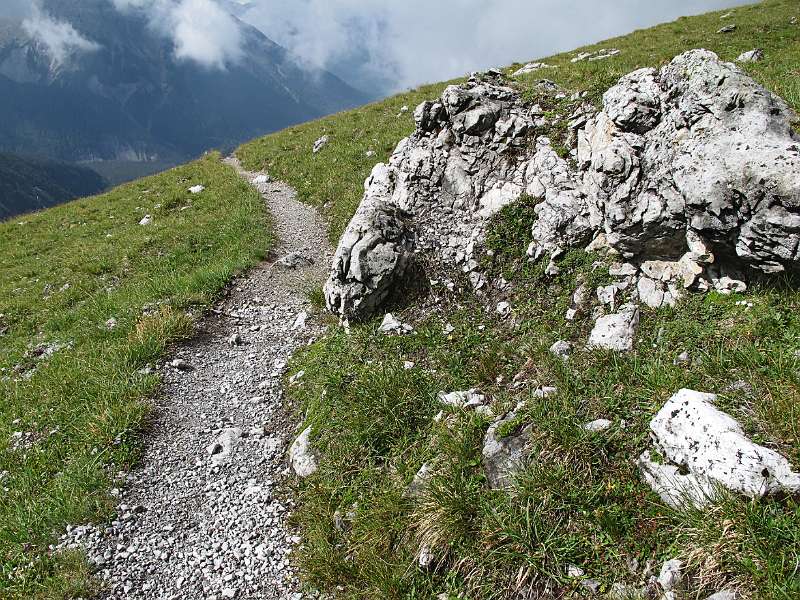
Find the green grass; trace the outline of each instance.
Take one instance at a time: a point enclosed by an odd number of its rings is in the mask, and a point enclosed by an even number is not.
[[[487,267],[513,281],[514,321],[501,321],[470,297],[454,297],[439,313],[406,312],[417,334],[396,339],[377,334],[377,322],[355,327],[349,335],[336,329],[296,358],[292,371],[307,371],[291,395],[313,424],[321,459],[320,472],[302,485],[296,519],[306,539],[299,557],[307,583],[352,598],[501,597],[519,588],[548,586],[568,597],[580,595],[564,569],[576,563],[606,588],[627,574],[627,562],[684,557],[698,593],[734,584],[752,598],[789,600],[800,597],[800,507],[791,500],[748,502],[732,497],[705,511],[679,516],[666,509],[639,478],[632,461],[647,445],[647,424],[654,411],[681,386],[721,392],[721,406],[743,421],[750,435],[800,464],[799,298],[794,281],[754,288],[747,295],[751,311],[736,305],[737,297],[693,296],[674,310],[644,311],[637,350],[629,355],[579,353],[565,365],[546,350],[555,339],[586,340],[591,321],[564,322],[563,315],[576,282],[602,283],[602,272],[591,268],[596,257],[573,251],[561,260],[562,274],[553,282],[522,258],[536,199],[526,198],[497,217],[487,243],[496,254]],[[49,555],[47,547],[68,523],[104,520],[114,508],[106,493],[113,473],[137,461],[138,437],[159,378],[138,372],[161,356],[169,343],[192,333],[194,319],[233,275],[266,255],[272,239],[261,198],[214,156],[96,197],[0,224],[0,560],[0,598],[84,597],[92,591],[87,566],[80,555]],[[301,199],[322,209],[330,220],[330,239],[337,240],[363,194],[363,182],[376,162],[387,160],[399,140],[413,131],[414,106],[439,95],[446,83],[423,87],[365,107],[295,127],[243,145],[237,153],[248,170],[264,169],[295,187]],[[661,65],[687,49],[705,46],[729,60],[757,46],[765,49],[765,61],[744,66],[755,78],[800,110],[800,28],[789,20],[800,15],[796,0],[770,0],[734,10],[735,34],[718,35],[721,12],[684,19],[585,48],[618,47],[622,54],[606,61],[570,64],[571,53],[543,59],[554,66],[546,76],[596,102],[617,78],[639,67]],[[533,423],[536,457],[509,494],[488,490],[479,462],[486,418],[451,411],[437,423],[437,391],[476,387],[491,395],[498,414],[525,400],[517,423]],[[412,500],[402,494],[420,466],[428,461],[435,473],[424,495]],[[580,425],[603,416],[617,423],[607,434],[587,434]],[[434,569],[421,570],[415,560],[425,543],[436,550]],[[533,382],[559,387],[559,395],[543,401],[532,396]],[[18,431],[33,433],[31,448],[13,449],[11,435]],[[38,345],[58,344],[61,349],[45,360],[33,356]],[[508,383],[524,367],[532,385],[516,389]],[[514,84],[531,101],[535,75]],[[326,133],[332,140],[319,154],[311,154],[313,142]],[[677,367],[672,359],[685,349],[697,360]],[[725,392],[729,383],[742,379],[753,391]],[[198,182],[208,187],[202,195],[189,196],[185,189]],[[556,148],[568,150],[561,131],[551,131]],[[308,299],[320,306],[320,289],[308,286]],[[152,226],[137,225],[144,213],[155,217]],[[118,320],[115,330],[104,327],[110,317]],[[568,111],[568,102],[551,110]]]
[[[740,420],[753,440],[776,449],[800,468],[800,297],[795,280],[781,279],[751,287],[746,295],[691,295],[674,309],[644,310],[634,353],[576,352],[567,364],[549,354],[550,345],[561,338],[583,345],[593,324],[587,314],[570,323],[563,318],[578,283],[594,288],[608,280],[607,270],[592,268],[601,257],[574,250],[559,261],[560,275],[545,278],[542,264],[529,264],[524,255],[537,199],[525,197],[495,217],[487,236],[485,268],[514,283],[505,298],[514,306],[514,319],[502,320],[471,296],[453,296],[437,311],[410,306],[400,317],[415,326],[415,335],[389,338],[377,332],[377,321],[354,327],[348,334],[336,329],[295,358],[291,372],[306,371],[290,394],[313,429],[321,470],[299,486],[300,504],[295,517],[306,539],[299,558],[306,583],[345,598],[506,598],[521,590],[550,591],[554,597],[584,597],[576,581],[567,577],[567,566],[578,565],[607,592],[615,582],[638,583],[644,565],[678,557],[687,562],[692,598],[702,598],[727,586],[741,591],[742,598],[788,600],[800,597],[800,504],[791,498],[751,501],[729,496],[705,510],[677,513],[665,506],[641,479],[634,461],[649,445],[648,422],[668,398],[683,386],[720,394],[719,406]],[[543,60],[558,67],[545,75],[598,103],[604,91],[623,75],[643,66],[660,66],[687,49],[705,46],[729,60],[754,47],[764,48],[766,59],[744,67],[758,80],[800,110],[800,28],[789,20],[800,15],[800,6],[792,0],[772,0],[736,10],[729,21],[721,21],[721,12],[681,20],[586,48],[619,47],[622,55],[605,61],[571,64],[572,52]],[[238,152],[248,168],[263,168],[298,187],[304,200],[322,208],[331,216],[331,239],[337,239],[362,195],[362,184],[376,160],[386,160],[400,137],[413,131],[412,115],[398,110],[438,95],[444,83],[275,134],[243,146]],[[436,392],[477,388],[490,395],[496,415],[523,403],[514,426],[532,424],[533,459],[508,493],[489,490],[481,465],[481,447],[489,419],[448,409],[438,422]],[[414,499],[403,496],[419,467],[427,462],[435,473],[423,495]],[[607,433],[587,433],[582,425],[602,417],[615,422]],[[431,569],[419,569],[416,560],[424,546],[433,547],[436,559]],[[516,82],[527,100],[536,101],[533,75]],[[541,400],[532,393],[538,384],[558,387],[558,395]],[[310,153],[313,141],[326,133],[332,140],[317,156]],[[715,31],[728,22],[737,23],[737,32],[722,36]],[[564,131],[545,132],[567,151]],[[673,363],[685,349],[693,358],[688,366]],[[511,382],[522,371],[530,384],[516,388]],[[567,101],[548,108],[560,114],[571,110]],[[641,565],[636,576],[628,572],[633,560]],[[754,306],[748,310],[736,303],[745,297]],[[740,380],[749,384],[743,389],[729,387]],[[366,158],[366,150],[377,150],[378,158]],[[456,328],[450,335],[442,329],[448,323]]]
[[[789,23],[792,17],[800,18],[800,7],[795,0],[767,0],[759,4],[734,9],[732,18],[722,21],[720,16],[729,10],[686,18],[541,60],[558,67],[522,77],[516,82],[521,93],[529,92],[537,78],[546,77],[571,90],[587,91],[589,100],[599,103],[603,93],[623,75],[642,67],[659,67],[687,49],[704,48],[717,52],[724,60],[734,60],[743,52],[759,47],[765,50],[765,60],[743,66],[754,78],[786,100],[795,110],[800,111],[800,25]],[[438,97],[446,85],[454,81],[425,86],[367,106],[287,129],[243,145],[236,151],[245,167],[252,170],[264,169],[297,189],[301,200],[322,209],[330,218],[330,236],[333,243],[337,241],[363,195],[363,184],[375,163],[388,160],[397,142],[414,131],[413,110],[420,102]],[[571,63],[569,59],[579,52],[611,47],[621,49],[621,55],[602,61]],[[330,143],[316,155],[311,152],[314,141],[323,135],[330,135]],[[738,24],[733,34],[716,34],[719,27],[730,22]],[[509,74],[523,63],[517,63],[508,69]],[[411,110],[403,114],[399,111],[405,105]],[[375,157],[365,156],[371,150],[377,153]]]
[[[679,556],[690,562],[693,590],[708,594],[733,584],[757,599],[794,599],[800,587],[796,566],[800,555],[800,504],[787,499],[751,502],[732,497],[707,511],[686,515],[668,510],[641,479],[633,460],[648,446],[648,422],[668,398],[682,386],[721,394],[720,406],[740,419],[753,439],[778,449],[800,465],[800,385],[796,352],[800,347],[800,294],[787,282],[755,289],[746,298],[755,305],[750,311],[736,305],[741,296],[693,296],[674,309],[644,312],[636,351],[630,354],[577,352],[567,364],[549,354],[548,347],[559,338],[583,344],[592,325],[588,315],[570,324],[562,318],[578,280],[597,283],[592,265],[598,257],[575,251],[561,261],[562,274],[554,281],[523,265],[515,274],[514,323],[502,322],[467,296],[431,317],[411,309],[401,317],[416,326],[416,335],[390,338],[377,332],[377,322],[353,329],[350,335],[337,330],[296,358],[292,372],[306,371],[301,385],[294,387],[293,397],[308,414],[323,458],[320,472],[301,486],[297,519],[307,539],[300,560],[309,583],[329,590],[343,585],[346,598],[427,598],[439,593],[463,593],[469,598],[501,598],[517,586],[552,587],[566,594],[576,585],[566,575],[567,565],[576,564],[607,588],[626,577],[628,561],[660,561]],[[491,394],[497,414],[525,402],[517,423],[533,423],[534,459],[509,494],[488,490],[479,460],[488,419],[450,409],[442,423],[435,423],[437,391],[473,388]],[[428,462],[436,474],[422,498],[403,499],[403,491],[421,465]],[[423,543],[437,549],[438,571],[417,569],[414,560]],[[581,425],[601,417],[616,423],[608,433],[586,433]],[[543,401],[532,394],[537,384],[557,386],[560,393]],[[517,390],[509,383],[527,364],[531,385]],[[353,511],[355,519],[345,527],[337,529],[335,515]],[[737,380],[748,381],[754,392],[725,391]],[[691,366],[672,364],[683,350],[691,351]],[[450,336],[442,332],[445,322],[457,328]],[[404,361],[416,363],[406,371]]]
[[[212,154],[191,164],[116,189],[108,193],[0,224],[0,397],[0,472],[6,472],[0,484],[0,598],[54,598],[86,596],[92,586],[80,556],[50,556],[45,549],[67,525],[106,518],[114,506],[106,491],[115,472],[128,467],[138,458],[138,436],[148,413],[148,398],[157,391],[159,376],[138,373],[146,365],[155,364],[169,343],[193,333],[193,321],[235,274],[266,256],[272,241],[271,229],[260,195]],[[33,433],[34,444],[26,450],[14,450],[10,437],[17,431]],[[62,346],[49,358],[37,359],[32,351],[39,344]],[[203,193],[191,196],[186,189],[198,183],[207,186]],[[154,217],[151,226],[138,225],[145,213]],[[118,326],[110,331],[104,323],[115,317]]]

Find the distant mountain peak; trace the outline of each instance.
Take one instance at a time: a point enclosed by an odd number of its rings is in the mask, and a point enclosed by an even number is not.
[[[0,151],[40,155],[65,160],[155,159],[179,162],[213,148],[227,149],[250,138],[365,102],[363,95],[329,73],[301,66],[285,50],[256,29],[240,21],[234,13],[247,7],[233,0],[214,4],[226,12],[240,37],[238,56],[224,56],[202,46],[202,35],[190,45],[181,46],[141,10],[119,10],[111,0],[44,0],[39,22],[0,21],[0,110],[5,117],[0,124]]]

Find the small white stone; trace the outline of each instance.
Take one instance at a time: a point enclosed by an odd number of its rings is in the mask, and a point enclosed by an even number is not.
[[[549,350],[551,353],[560,358],[565,362],[568,360],[572,350],[572,345],[569,341],[559,340],[552,345]]]
[[[600,432],[608,430],[613,424],[610,420],[604,419],[597,419],[597,420],[584,424],[583,428],[587,431],[592,432]]]
[[[190,370],[190,366],[184,359],[178,358],[170,362],[172,367],[178,370],[185,371]]]
[[[381,325],[378,330],[380,332],[386,335],[404,335],[413,332],[413,327],[407,324],[404,324],[394,317],[392,313],[387,313],[384,318]]]
[[[534,72],[539,70],[553,68],[552,66],[545,63],[537,62],[528,63],[513,73],[511,77],[517,77]]]
[[[317,459],[312,449],[310,437],[312,429],[309,425],[291,445],[289,452],[289,459],[293,469],[299,477],[304,478],[313,475],[318,469]]]
[[[639,322],[639,309],[628,305],[617,313],[600,317],[591,333],[588,344],[589,348],[595,348],[619,351],[630,351],[633,347],[634,339]]]
[[[423,545],[420,549],[418,559],[418,563],[421,568],[426,569],[430,567],[433,563],[435,559],[432,549],[428,545]]]
[[[664,562],[657,580],[663,590],[668,592],[678,588],[682,580],[682,572],[683,566],[682,561],[675,559]]]
[[[510,303],[505,301],[501,301],[503,302],[498,303],[496,309],[497,314],[503,317],[507,317],[511,314],[512,310]]]
[[[555,387],[551,387],[546,386],[538,388],[534,393],[534,396],[538,398],[544,399],[552,396],[557,394],[559,390]]]
[[[315,154],[322,150],[328,143],[330,139],[328,135],[324,135],[315,141],[312,150],[313,154]]]
[[[575,578],[579,578],[584,576],[585,574],[584,570],[577,566],[573,565],[569,565],[567,571],[568,577]]]
[[[457,391],[448,393],[444,392],[439,392],[438,397],[439,402],[447,406],[451,406],[457,408],[467,409],[476,407],[485,403],[486,397],[476,389],[472,389],[465,391]]]
[[[306,328],[306,323],[308,318],[308,314],[306,311],[302,311],[302,312],[298,314],[296,318],[292,327],[293,330],[302,330]]]

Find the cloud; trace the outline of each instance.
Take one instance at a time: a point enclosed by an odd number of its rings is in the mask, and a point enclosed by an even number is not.
[[[240,24],[214,0],[111,0],[115,7],[122,12],[140,11],[146,14],[151,28],[173,42],[175,57],[179,60],[191,61],[208,68],[223,69],[239,60],[243,54],[242,46],[243,40]]]
[[[101,47],[95,42],[88,39],[76,30],[73,25],[65,21],[59,21],[42,11],[37,4],[29,4],[29,13],[22,22],[22,28],[31,38],[41,43],[51,60],[54,67],[66,64],[71,58],[80,53],[96,51]]]
[[[0,17],[3,17],[13,19],[23,19],[30,16],[33,12],[33,8],[31,0],[3,0],[3,4],[0,8]]]
[[[544,56],[688,14],[694,14],[746,2],[742,0],[618,0],[612,2],[589,0],[370,0],[253,0],[242,17],[307,63],[329,69],[357,84],[378,86],[381,92],[390,92],[424,83],[456,77],[471,71]]]

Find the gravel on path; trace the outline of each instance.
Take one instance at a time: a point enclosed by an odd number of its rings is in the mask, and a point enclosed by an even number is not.
[[[265,181],[263,174],[244,171],[234,157],[225,160],[261,191],[273,218],[278,242],[271,259],[233,282],[226,296],[201,323],[197,337],[182,345],[159,367],[163,377],[163,389],[154,402],[152,421],[145,435],[145,453],[140,467],[120,477],[119,487],[111,491],[119,499],[116,519],[107,525],[70,527],[59,548],[84,548],[105,587],[103,598],[176,600],[271,599],[302,598],[290,556],[300,539],[286,521],[294,506],[283,485],[289,475],[285,453],[297,429],[283,402],[282,376],[292,352],[321,333],[321,326],[301,315],[312,310],[303,290],[324,280],[332,252],[326,237],[326,224],[313,208],[296,201],[294,190],[282,183]],[[292,254],[291,261],[279,261]]]

